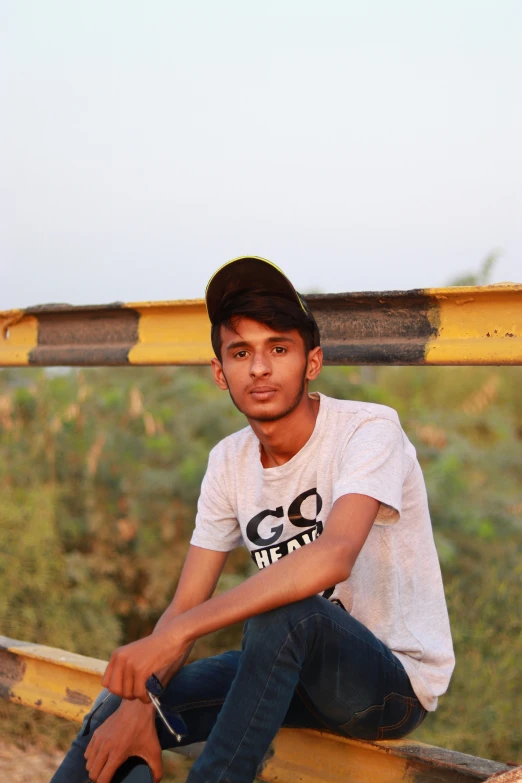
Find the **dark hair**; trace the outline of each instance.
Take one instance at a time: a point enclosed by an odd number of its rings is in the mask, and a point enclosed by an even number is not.
[[[276,331],[286,332],[296,329],[303,339],[306,354],[320,344],[319,332],[315,319],[302,298],[307,310],[306,314],[297,302],[278,293],[261,289],[257,290],[247,289],[243,290],[235,290],[225,294],[222,300],[217,321],[211,327],[211,341],[216,357],[222,362],[222,355],[221,326],[234,330],[238,319],[245,317],[263,324]]]

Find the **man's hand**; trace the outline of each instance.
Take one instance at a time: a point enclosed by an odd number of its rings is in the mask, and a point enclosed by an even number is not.
[[[146,704],[151,703],[144,685],[151,674],[156,673],[168,665],[170,676],[179,669],[185,661],[191,646],[191,642],[178,640],[180,635],[176,633],[176,628],[179,623],[176,618],[169,623],[168,630],[158,632],[145,638],[116,649],[112,655],[102,680],[103,686],[116,695],[128,700],[139,699]]]
[[[94,733],[85,753],[86,766],[90,779],[96,783],[110,783],[117,769],[131,756],[138,756],[144,759],[150,767],[156,783],[161,780],[163,773],[161,750],[155,726],[155,710],[150,704],[146,707],[138,703],[123,702],[115,713],[108,718],[104,722]]]
[[[184,644],[174,643],[170,636],[166,640],[165,629],[175,628],[177,641],[182,638],[176,618],[193,607],[208,600],[214,591],[228,554],[190,546],[174,599],[158,623],[153,635],[133,644],[115,650],[103,679],[112,693],[125,697],[123,685],[127,680],[126,670],[132,671],[132,680],[136,682],[145,706],[138,701],[124,701],[115,713],[106,720],[94,733],[85,754],[90,779],[98,783],[109,783],[117,769],[128,758],[135,755],[143,758],[149,765],[156,781],[160,780],[163,774],[160,748],[154,723],[156,712],[145,691],[145,680],[154,672],[164,684],[181,668],[189,654],[192,642]],[[136,698],[133,686],[129,697]],[[138,664],[135,670],[134,661]]]

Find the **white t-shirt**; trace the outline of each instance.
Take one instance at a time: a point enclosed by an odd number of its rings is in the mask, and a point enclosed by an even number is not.
[[[335,499],[352,492],[371,496],[381,503],[376,519],[348,579],[325,593],[327,598],[340,600],[346,609],[386,644],[403,663],[417,697],[428,711],[435,711],[439,695],[446,692],[455,662],[438,557],[434,543],[425,486],[415,450],[401,428],[397,412],[386,406],[363,402],[338,400],[319,394],[320,407],[312,435],[302,449],[286,464],[265,469],[261,464],[259,441],[250,426],[222,440],[210,453],[208,468],[202,484],[192,545],[219,551],[230,551],[244,542],[260,569],[312,541],[322,532]]]

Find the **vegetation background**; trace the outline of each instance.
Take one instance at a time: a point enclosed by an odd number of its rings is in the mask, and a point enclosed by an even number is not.
[[[108,657],[116,646],[149,633],[173,594],[193,526],[195,507],[210,448],[224,436],[244,426],[244,419],[212,381],[208,369],[163,367],[72,370],[7,369],[0,372],[0,632],[7,636],[60,647],[96,657]],[[396,407],[407,433],[417,449],[427,485],[435,537],[442,566],[458,665],[448,693],[414,736],[419,740],[502,761],[522,762],[522,739],[519,719],[522,690],[522,393],[522,368],[327,367],[314,388],[336,397],[366,400]],[[66,748],[78,727],[45,714],[0,702],[1,737],[5,740],[49,749]],[[200,640],[194,651],[195,658],[239,646],[241,628],[235,626]],[[254,566],[244,550],[231,554],[218,589],[226,590],[253,572]],[[164,780],[184,780],[188,763],[168,753],[170,773]]]

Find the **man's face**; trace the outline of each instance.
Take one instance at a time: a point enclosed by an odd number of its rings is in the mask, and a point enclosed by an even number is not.
[[[222,362],[211,360],[216,382],[223,389],[228,389],[235,405],[247,418],[257,421],[275,421],[291,413],[301,403],[306,387],[306,381],[316,377],[320,370],[320,349],[314,349],[307,357],[303,340],[298,331],[278,332],[263,324],[247,318],[240,318],[237,323],[235,331],[221,326],[222,348]],[[315,362],[309,360],[319,355],[318,368]]]

